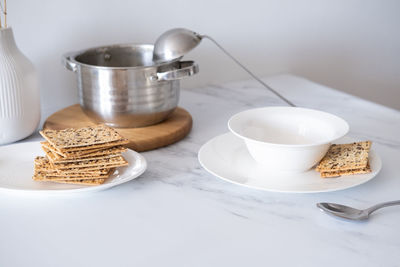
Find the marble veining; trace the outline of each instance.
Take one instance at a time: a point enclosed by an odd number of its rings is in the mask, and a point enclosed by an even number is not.
[[[298,106],[318,109],[339,115],[349,122],[351,129],[349,135],[354,138],[373,140],[374,148],[383,160],[383,169],[376,178],[360,186],[337,192],[310,194],[271,193],[242,187],[225,182],[213,176],[202,169],[197,159],[197,152],[204,143],[217,135],[227,132],[227,121],[233,114],[250,108],[285,105],[281,101],[254,81],[243,81],[182,90],[180,104],[192,114],[194,122],[192,131],[187,138],[176,144],[142,154],[148,161],[148,169],[141,177],[126,184],[98,193],[79,196],[38,197],[28,196],[0,195],[0,230],[0,266],[24,266],[28,265],[59,266],[282,266],[400,266],[400,232],[398,228],[400,217],[400,207],[391,207],[376,212],[368,222],[350,222],[330,217],[320,212],[314,205],[318,202],[336,202],[364,208],[382,201],[399,199],[400,180],[397,169],[400,152],[400,112],[380,105],[369,102],[292,75],[281,75],[263,79],[271,86]],[[39,140],[38,135],[24,141]],[[63,225],[61,229],[53,225]]]

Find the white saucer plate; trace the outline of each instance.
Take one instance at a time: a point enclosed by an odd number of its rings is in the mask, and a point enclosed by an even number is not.
[[[100,191],[127,182],[140,176],[146,170],[147,166],[145,158],[135,151],[129,150],[123,153],[124,158],[129,162],[128,166],[117,168],[115,172],[106,180],[104,184],[92,186],[64,184],[50,182],[36,181],[32,180],[34,165],[34,157],[45,154],[41,149],[40,142],[27,142],[0,147],[0,191],[7,191],[25,193],[56,193],[58,194]]]
[[[321,178],[318,172],[313,169],[302,173],[273,173],[255,161],[249,153],[243,141],[231,133],[227,133],[211,139],[199,149],[198,157],[201,165],[210,173],[226,181],[239,185],[267,191],[293,193],[314,193],[335,191],[350,188],[365,183],[375,177],[381,169],[382,165],[380,158],[373,149],[370,152],[370,165],[372,172],[367,174],[352,175],[335,178]],[[335,143],[348,143],[355,141],[346,137]]]

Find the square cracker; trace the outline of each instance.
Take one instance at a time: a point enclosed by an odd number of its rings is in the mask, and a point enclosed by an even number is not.
[[[110,169],[106,169],[97,171],[85,172],[81,172],[75,171],[77,172],[69,171],[64,171],[54,170],[42,168],[35,168],[34,170],[35,174],[38,174],[39,176],[64,177],[80,177],[84,178],[88,177],[95,178],[104,178],[109,173]]]
[[[99,125],[95,126],[90,126],[77,129],[70,128],[62,130],[43,130],[39,133],[53,146],[59,150],[63,150],[77,148],[106,144],[107,143],[120,141],[124,139],[119,133],[112,128],[104,125]]]
[[[371,145],[372,141],[364,141],[362,142],[357,142],[349,144],[335,144],[331,145],[328,151],[324,157],[316,168],[317,171],[321,172],[349,171],[363,169],[367,168],[368,162],[368,158]]]
[[[79,151],[75,152],[63,153],[67,155],[65,156],[67,157],[63,156],[47,142],[42,142],[42,148],[46,154],[49,159],[53,162],[63,162],[76,159],[81,159],[93,157],[113,155],[119,154],[126,151],[127,150],[125,147],[121,146],[116,146],[108,148],[100,149],[88,150],[83,153],[79,153]]]
[[[351,170],[345,170],[341,171],[321,172],[320,175],[323,178],[330,178],[343,176],[347,175],[360,174],[370,173],[371,171],[371,169],[369,163],[368,163],[366,168],[355,169]]]
[[[59,159],[66,158],[78,158],[86,156],[84,155],[89,155],[93,153],[96,153],[103,150],[115,148],[116,147],[104,148],[98,148],[75,151],[67,152],[62,152],[57,149],[50,144],[49,142],[45,141],[46,142],[41,142],[41,145],[43,150],[47,150],[53,152],[54,157]]]
[[[59,181],[67,180],[71,181],[82,180],[104,179],[108,178],[109,177],[104,175],[89,177],[83,177],[65,176],[44,176],[40,174],[36,173],[35,173],[33,177],[33,180],[42,181]]]
[[[123,140],[102,144],[93,145],[87,146],[70,148],[61,150],[51,145],[50,143],[46,142],[41,142],[42,146],[43,148],[43,146],[57,154],[62,157],[70,158],[73,157],[80,157],[89,154],[97,152],[101,150],[111,149],[112,148],[117,147],[121,147],[129,143],[130,142],[126,139],[121,139]]]
[[[101,179],[105,179],[109,177],[114,171],[116,169],[110,169],[108,173],[102,174],[82,175],[78,174],[74,174],[68,175],[69,174],[63,175],[55,175],[51,173],[48,173],[39,171],[35,171],[34,174],[33,179],[35,180],[46,181],[67,180],[86,180]]]
[[[104,183],[106,179],[90,179],[72,180],[50,180],[46,179],[44,180],[39,180],[42,181],[49,181],[57,183],[71,184],[84,185],[99,185]]]
[[[124,166],[128,165],[128,163],[123,157],[119,155],[120,156],[105,158],[91,159],[82,161],[78,161],[62,163],[56,163],[52,164],[54,168],[59,170],[72,169],[76,169],[74,168],[89,170],[95,169],[110,168],[115,167]]]
[[[109,172],[108,168],[99,168],[92,170],[88,170],[84,168],[74,168],[62,170],[54,168],[51,164],[48,159],[44,157],[39,156],[35,158],[34,163],[34,167],[35,171],[39,171],[42,173],[46,173],[47,175],[60,176],[66,176],[70,175],[79,176],[89,176],[96,175],[105,174]]]
[[[110,154],[102,155],[88,156],[81,158],[75,158],[71,159],[67,158],[57,158],[57,157],[54,152],[51,151],[46,148],[42,147],[42,148],[50,162],[51,162],[54,167],[55,164],[62,163],[69,163],[86,162],[92,160],[96,160],[107,159],[121,156],[121,153]]]
[[[91,153],[97,150],[102,149],[108,148],[116,146],[121,146],[125,145],[129,143],[129,140],[125,139],[121,139],[121,140],[111,142],[100,144],[91,145],[85,146],[68,148],[64,149],[58,150],[63,155],[66,153],[74,152],[82,155],[84,154]]]
[[[73,180],[87,179],[91,179],[108,178],[108,173],[102,174],[95,174],[97,173],[85,175],[75,174],[55,174],[39,171],[35,171],[33,176],[34,180],[64,180],[68,179]]]

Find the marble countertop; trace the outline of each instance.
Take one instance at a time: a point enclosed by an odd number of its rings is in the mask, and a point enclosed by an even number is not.
[[[250,108],[284,104],[253,80],[217,85],[210,85],[204,88],[182,90],[180,105],[188,110],[193,116],[194,124],[190,135],[179,143],[154,151],[142,153],[148,161],[149,168],[140,178],[108,190],[94,193],[59,196],[30,196],[11,194],[0,194],[0,266],[226,266],[400,266],[400,206],[378,210],[368,222],[351,222],[333,218],[322,213],[314,205],[318,202],[336,202],[364,208],[379,202],[400,199],[400,175],[396,171],[400,156],[400,112],[337,91],[293,75],[281,75],[263,79],[271,86],[299,106],[327,111],[344,118],[351,125],[350,136],[359,139],[371,139],[383,163],[383,168],[376,178],[360,186],[336,192],[309,194],[272,193],[242,187],[225,182],[206,172],[197,161],[197,153],[200,147],[211,138],[228,131],[226,123],[233,114]],[[36,135],[27,141],[39,139]]]

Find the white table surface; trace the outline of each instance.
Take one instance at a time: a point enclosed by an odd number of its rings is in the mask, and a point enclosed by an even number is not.
[[[400,206],[387,208],[376,212],[368,222],[351,222],[333,218],[322,213],[314,205],[318,202],[337,202],[363,208],[382,201],[400,199],[400,175],[398,171],[400,162],[400,112],[325,87],[296,76],[283,75],[267,78],[265,81],[299,106],[318,109],[336,114],[347,120],[351,127],[350,137],[372,140],[374,149],[382,158],[383,168],[380,174],[368,183],[346,190],[328,193],[304,194],[271,193],[242,187],[225,182],[213,176],[200,167],[197,157],[197,153],[202,144],[215,136],[228,131],[226,124],[229,117],[238,112],[249,108],[283,104],[279,100],[253,80],[182,91],[180,105],[190,111],[194,120],[192,132],[181,142],[158,150],[142,153],[148,161],[150,167],[140,178],[112,189],[96,193],[60,196],[30,196],[6,193],[0,193],[0,266],[217,266],[400,266]],[[36,135],[27,141],[39,139]]]

